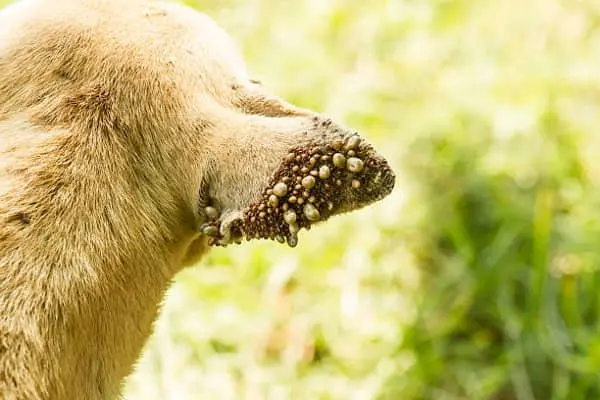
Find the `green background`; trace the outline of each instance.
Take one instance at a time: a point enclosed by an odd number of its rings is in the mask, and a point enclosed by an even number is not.
[[[289,249],[276,243],[258,242],[214,251],[198,266],[180,273],[164,304],[164,310],[135,374],[127,381],[127,399],[490,399],[600,399],[600,256],[600,2],[578,0],[305,0],[210,0],[185,2],[207,12],[239,42],[254,77],[293,103],[321,111],[361,131],[390,159],[398,175],[396,191],[382,202],[301,234],[299,248]]]

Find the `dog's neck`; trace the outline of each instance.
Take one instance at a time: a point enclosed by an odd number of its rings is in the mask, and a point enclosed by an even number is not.
[[[13,353],[21,358],[13,361],[15,368],[12,372],[24,388],[35,390],[49,398],[116,398],[124,376],[129,374],[150,333],[161,299],[186,255],[186,250],[194,239],[193,225],[181,223],[181,219],[194,220],[174,202],[154,203],[156,191],[160,191],[160,181],[151,188],[138,184],[140,177],[126,178],[136,174],[136,168],[109,164],[102,156],[102,149],[95,149],[97,158],[85,166],[86,151],[69,148],[74,139],[58,131],[50,135],[32,127],[23,119],[15,118],[14,122],[2,124],[0,152],[2,184],[12,186],[0,196],[0,220],[7,222],[0,236],[0,308],[11,320],[0,319],[0,347],[23,347],[22,352]],[[10,379],[0,376],[0,393]],[[200,253],[206,249],[201,241],[195,250]],[[107,168],[128,168],[127,171],[106,171]],[[49,369],[41,362],[60,363]],[[23,397],[36,398],[33,394],[23,393]],[[26,161],[36,159],[35,165]],[[76,214],[85,209],[85,215]]]

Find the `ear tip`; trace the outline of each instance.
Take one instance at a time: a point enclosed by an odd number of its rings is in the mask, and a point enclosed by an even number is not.
[[[295,247],[298,243],[297,232],[303,228],[308,229],[316,223],[324,221],[334,215],[355,210],[382,199],[388,195],[394,187],[395,175],[385,160],[374,151],[373,147],[356,134],[352,134],[345,137],[337,137],[329,143],[312,144],[294,147],[284,156],[258,201],[248,206],[241,221],[243,225],[242,229],[247,239],[269,239],[281,242],[281,238],[285,238],[290,246]]]

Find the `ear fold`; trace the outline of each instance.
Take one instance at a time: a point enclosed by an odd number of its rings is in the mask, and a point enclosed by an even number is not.
[[[252,86],[235,86],[237,96],[233,104],[247,114],[254,114],[269,117],[306,117],[316,114],[312,111],[298,107],[266,92],[263,88],[255,84]]]

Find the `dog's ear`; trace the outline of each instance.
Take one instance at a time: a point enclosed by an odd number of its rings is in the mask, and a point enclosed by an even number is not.
[[[334,215],[358,209],[383,198],[393,190],[395,177],[386,161],[357,133],[309,110],[301,109],[263,91],[244,88],[235,103],[243,112],[229,112],[214,121],[210,142],[213,166],[208,182],[208,194],[211,202],[205,209],[208,222],[202,226],[203,232],[214,238],[213,243],[225,245],[245,239],[262,238],[274,239],[295,246],[300,228],[309,228],[315,223],[323,221]]]

